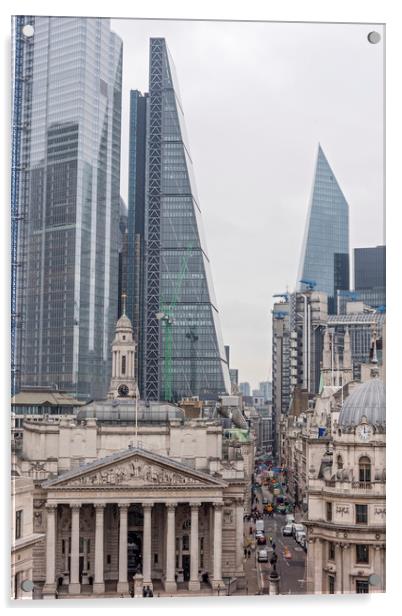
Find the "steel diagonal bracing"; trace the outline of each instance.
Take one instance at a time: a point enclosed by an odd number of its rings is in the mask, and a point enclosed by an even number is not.
[[[160,39],[151,40],[150,67],[150,105],[149,128],[149,169],[148,192],[148,234],[147,257],[147,307],[146,368],[145,391],[146,398],[150,400],[157,400],[159,396],[159,323],[155,315],[159,310],[160,260],[160,218],[161,196],[161,151],[162,129],[162,83],[163,61],[163,44]]]

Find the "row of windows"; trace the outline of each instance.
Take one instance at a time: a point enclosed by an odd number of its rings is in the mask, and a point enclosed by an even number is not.
[[[355,504],[355,524],[368,524],[368,505],[364,504]],[[333,521],[333,502],[326,502],[326,521],[331,522]]]

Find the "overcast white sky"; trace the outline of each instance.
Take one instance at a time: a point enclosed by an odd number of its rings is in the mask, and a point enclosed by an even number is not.
[[[129,122],[129,89],[148,90],[149,37],[165,36],[175,64],[184,111],[225,344],[231,346],[231,367],[238,367],[240,381],[248,381],[254,386],[271,375],[271,322],[272,294],[295,287],[305,221],[312,185],[317,146],[320,142],[350,206],[350,248],[383,244],[383,42],[373,46],[366,39],[373,26],[338,24],[251,23],[186,21],[112,20],[112,28],[123,38],[123,101],[121,194],[127,202]],[[383,36],[382,26],[376,28]]]

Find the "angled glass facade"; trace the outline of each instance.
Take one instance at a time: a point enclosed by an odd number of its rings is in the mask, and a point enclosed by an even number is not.
[[[149,400],[162,399],[177,400],[184,396],[197,396],[214,399],[218,394],[230,392],[230,381],[206,246],[203,238],[201,215],[192,169],[192,164],[185,132],[184,118],[172,61],[163,38],[150,40],[150,88],[148,101],[147,122],[144,220],[143,237],[140,242],[144,247],[139,268],[144,272],[143,285],[138,286],[140,311],[140,347],[139,354],[140,386],[142,395]],[[131,148],[136,147],[133,139]],[[141,204],[134,199],[136,206]]]
[[[120,154],[122,42],[111,30],[109,19],[53,17],[33,17],[29,20],[35,31],[24,52],[29,58],[29,70],[21,78],[30,80],[22,102],[25,119],[23,146],[27,161],[23,169],[29,188],[21,197],[19,208],[24,228],[18,247],[22,275],[18,284],[19,326],[18,361],[21,384],[27,386],[56,386],[83,398],[101,397],[105,396],[110,370],[110,344],[117,312]]]
[[[302,290],[310,285],[299,282],[303,280],[312,282],[316,291],[321,291],[328,294],[329,311],[334,313],[335,307],[336,290],[349,289],[349,207],[323,151],[319,145],[312,195],[303,244],[298,279],[298,289]]]

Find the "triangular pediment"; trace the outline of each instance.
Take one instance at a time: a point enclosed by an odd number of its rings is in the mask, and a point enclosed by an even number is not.
[[[44,482],[43,488],[59,488],[94,487],[113,488],[136,487],[140,488],[165,487],[185,488],[198,487],[225,487],[226,483],[222,480],[211,476],[206,473],[192,469],[181,463],[175,462],[163,456],[141,449],[131,448],[82,466],[77,469],[64,473],[58,477]]]

